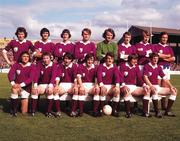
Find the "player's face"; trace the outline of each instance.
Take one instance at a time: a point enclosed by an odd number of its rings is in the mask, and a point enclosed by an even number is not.
[[[124,43],[127,44],[129,44],[131,39],[131,36],[129,35],[125,35],[124,39]]]
[[[42,39],[44,40],[48,40],[49,36],[49,33],[47,32],[43,32],[42,35]]]
[[[43,56],[43,62],[45,65],[49,65],[51,61],[50,57],[48,56]]]
[[[69,40],[69,34],[67,33],[63,33],[63,37],[62,35],[63,39],[64,42]]]
[[[107,56],[106,61],[106,65],[109,66],[113,64],[114,60],[115,59],[110,56]]]
[[[86,63],[87,66],[90,67],[91,67],[94,62],[94,58],[92,57],[88,59]]]
[[[22,57],[22,63],[26,64],[27,63],[29,62],[29,55],[27,54],[23,54]]]
[[[130,61],[130,65],[133,66],[137,64],[137,59],[133,59]]]
[[[112,33],[107,31],[106,33],[105,40],[109,42],[111,42],[113,38],[113,34]]]
[[[167,34],[163,34],[165,35],[162,35],[160,42],[162,44],[167,44],[168,39],[168,35]]]
[[[159,57],[153,57],[151,61],[152,64],[154,65],[158,63]]]
[[[25,38],[25,33],[23,32],[18,32],[17,37],[19,41],[23,41]]]
[[[90,34],[86,31],[84,31],[82,35],[83,39],[84,42],[85,40],[85,42],[89,40],[90,38]]]
[[[72,61],[72,60],[67,57],[66,58],[65,56],[64,61],[65,66],[69,66]]]
[[[150,36],[146,35],[143,36],[143,41],[144,43],[148,43],[150,38]]]

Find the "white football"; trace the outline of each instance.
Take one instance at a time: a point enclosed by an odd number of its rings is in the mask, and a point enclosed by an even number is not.
[[[111,115],[112,111],[112,109],[110,105],[105,105],[103,108],[103,113],[106,115]]]

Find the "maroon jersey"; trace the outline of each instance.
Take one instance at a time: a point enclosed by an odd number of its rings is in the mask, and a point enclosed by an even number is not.
[[[95,79],[97,76],[97,68],[94,64],[89,68],[87,68],[86,64],[81,64],[78,66],[78,70],[77,75],[81,76],[82,82],[84,82],[95,83]]]
[[[21,63],[15,63],[11,68],[8,74],[8,78],[12,85],[15,83],[20,84],[22,88],[27,90],[27,88],[29,92],[30,91],[32,82],[35,74],[35,66],[29,62],[30,63],[28,63],[24,66],[23,67]]]
[[[55,84],[56,73],[57,65],[52,63],[51,61],[49,65],[47,65],[47,66],[42,63],[38,63],[36,69],[36,75],[34,81],[35,83],[42,84]]]
[[[59,58],[57,59],[62,60],[63,55],[67,52],[68,52],[74,55],[75,46],[74,43],[73,43],[69,41],[69,42],[66,43],[62,42],[56,44],[54,50],[53,54],[55,58]]]
[[[97,71],[97,80],[100,85],[101,85],[101,83],[108,85],[114,85],[112,84],[117,85],[118,83],[118,86],[120,81],[118,69],[116,65],[114,64],[110,65],[112,66],[107,67],[105,63],[101,64],[100,64]]]
[[[160,43],[158,44],[156,44],[155,47],[155,52],[158,53],[166,54],[166,55],[170,54],[172,58],[173,56],[174,58],[174,53],[171,47],[167,45],[163,45]],[[166,60],[159,59],[159,63],[158,64],[163,66],[164,68],[168,67],[169,69],[170,65],[170,62],[164,61]]]
[[[75,59],[77,59],[79,63],[82,63],[84,60],[85,56],[89,53],[93,53],[95,58],[96,58],[96,48],[94,43],[89,41],[85,43],[82,41],[78,42],[75,44]]]
[[[73,63],[72,62],[69,66],[65,66],[62,62],[62,64],[59,64],[57,68],[57,70],[56,77],[59,78],[60,78],[60,82],[74,83],[75,78],[76,80],[77,72],[77,65]]]
[[[153,66],[151,63],[149,63],[144,66],[143,74],[148,77],[148,78],[153,85],[158,85],[158,76],[159,76],[164,79],[165,79],[165,74],[163,72],[162,68],[158,65]]]
[[[136,49],[136,53],[138,56],[138,64],[140,65],[144,65],[148,63],[149,63],[150,59],[149,58],[150,53],[153,53],[154,51],[154,46],[153,45],[148,43],[144,44],[145,43],[141,42],[135,45]]]
[[[139,69],[139,66],[138,65],[130,66],[129,65],[127,61],[126,63],[122,64],[119,69],[120,73],[121,73],[123,78],[121,79],[123,79],[123,83],[126,85],[138,85],[142,86],[144,83],[142,76],[142,74]]]
[[[121,44],[119,44],[118,47],[118,64],[120,65],[128,61],[127,60],[127,59],[124,58],[124,55],[130,55],[134,53],[136,53],[135,46],[133,46],[130,44],[126,45],[123,43]]]
[[[33,53],[34,49],[33,44],[29,41],[24,39],[21,43],[19,40],[11,40],[5,48],[6,49],[3,51],[7,51],[12,50],[14,58],[15,61],[18,62],[19,58],[23,51],[24,52],[29,52],[31,50]]]

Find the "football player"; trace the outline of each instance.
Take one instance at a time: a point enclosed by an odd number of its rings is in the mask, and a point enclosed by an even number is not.
[[[17,116],[18,98],[20,95],[21,99],[21,110],[23,114],[27,113],[28,109],[28,98],[31,92],[31,88],[33,80],[35,73],[35,67],[34,65],[30,63],[30,54],[27,52],[22,52],[19,58],[19,61],[12,65],[12,66],[8,74],[8,78],[12,86],[11,91],[11,112],[12,116]]]
[[[169,96],[167,108],[166,107],[164,115],[167,116],[176,116],[170,111],[173,104],[176,98],[177,92],[176,88],[173,86],[167,78],[167,77],[164,73],[162,68],[158,65],[159,55],[156,53],[152,53],[150,56],[151,62],[147,64],[144,67],[144,80],[146,83],[150,88],[152,94],[152,98],[155,112],[155,116],[159,118],[163,117],[158,107],[158,103],[159,95],[162,96]],[[165,81],[168,86],[169,87],[160,87],[160,85],[158,85],[158,76],[159,76]]]
[[[57,112],[56,110],[55,116],[61,116],[61,113],[59,103],[59,98],[54,97],[53,94],[54,87],[53,86],[55,82],[57,65],[51,61],[51,53],[47,52],[44,52],[42,55],[42,62],[39,62],[36,67],[36,74],[34,78],[34,86],[32,90],[31,101],[31,115],[34,116],[35,114],[37,104],[37,100],[39,95],[46,94],[47,98],[47,103],[46,116],[48,117],[52,116],[51,111],[53,104],[53,99],[54,99],[56,106]]]
[[[82,31],[82,41],[76,42],[75,47],[75,59],[77,59],[78,63],[81,64],[85,61],[84,60],[85,56],[89,53],[93,53],[95,57],[96,55],[96,47],[94,43],[90,41],[91,31],[90,29],[86,28],[85,27]]]
[[[19,59],[21,54],[26,51],[27,52],[31,51],[32,53],[34,50],[34,48],[32,43],[28,40],[26,40],[27,34],[27,32],[25,28],[23,27],[18,27],[15,34],[17,36],[17,40],[11,40],[2,52],[3,52],[3,56],[8,64],[11,66],[15,63],[18,62],[18,58]],[[13,53],[13,58],[15,59],[10,60],[7,55],[7,52],[11,50]]]
[[[117,45],[114,41],[113,43],[113,39],[115,38],[115,33],[113,29],[109,28],[105,30],[102,36],[104,39],[104,41],[98,43],[97,46],[97,59],[102,63],[105,61],[103,60],[105,56],[108,52],[112,52],[114,56],[115,62],[117,59]]]
[[[102,110],[105,104],[106,104],[106,100],[107,96],[113,97],[112,98],[112,102],[113,100],[112,107],[112,115],[116,117],[118,117],[119,116],[118,107],[119,102],[120,98],[120,92],[119,81],[120,81],[118,69],[116,65],[114,63],[114,54],[110,52],[111,53],[107,53],[104,60],[106,61],[104,63],[99,65],[97,72],[97,80],[100,87],[100,112],[102,115]]]
[[[81,64],[78,66],[77,79],[79,87],[78,94],[79,92],[79,108],[80,110],[79,115],[82,116],[83,112],[83,103],[85,99],[85,96],[88,95],[88,94],[93,96],[93,114],[96,118],[98,116],[99,98],[99,94],[100,90],[98,85],[97,82],[97,66],[94,65],[95,58],[93,53],[92,53],[85,55],[85,63]]]
[[[122,75],[123,81],[121,89],[122,94],[123,92],[125,105],[126,113],[126,118],[131,118],[132,115],[130,109],[130,101],[132,96],[143,96],[143,112],[144,110],[143,116],[148,117],[150,117],[148,110],[148,106],[150,97],[150,92],[148,86],[143,82],[143,78],[142,73],[141,73],[138,65],[137,64],[138,57],[136,54],[132,54],[128,56],[128,62],[121,64],[121,65],[119,70],[121,75]]]
[[[68,30],[70,29],[64,29],[61,34],[61,38],[64,40],[62,41],[61,42],[56,44],[55,47],[54,52],[53,54],[55,58],[58,62],[62,62],[63,61],[63,57],[66,52],[68,52],[74,55],[75,46],[73,42],[70,41],[71,35],[70,31]]]
[[[52,54],[53,54],[54,47],[54,43],[51,42],[51,40],[49,40],[50,32],[47,28],[42,28],[40,32],[41,40],[35,42],[34,46],[35,50],[35,52],[33,54],[36,62],[37,61],[42,60],[42,55],[44,52],[48,52]]]

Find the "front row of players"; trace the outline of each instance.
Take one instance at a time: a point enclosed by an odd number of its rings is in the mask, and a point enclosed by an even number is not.
[[[51,116],[53,104],[55,104],[55,117],[61,116],[60,101],[61,97],[71,96],[71,105],[70,116],[74,117],[83,115],[83,107],[87,94],[92,96],[93,100],[93,114],[95,117],[103,115],[102,109],[110,98],[112,101],[112,116],[119,117],[119,108],[120,97],[123,98],[125,105],[126,117],[129,118],[132,116],[130,108],[131,100],[132,96],[141,96],[143,103],[143,116],[147,117],[151,116],[148,109],[151,98],[154,106],[155,116],[161,118],[162,115],[158,107],[158,101],[160,96],[169,96],[167,108],[166,109],[164,115],[171,116],[176,116],[171,112],[171,108],[176,98],[177,91],[165,77],[161,67],[158,64],[159,55],[153,52],[150,56],[151,61],[145,66],[143,72],[139,70],[137,63],[138,56],[135,54],[129,56],[127,62],[118,67],[114,63],[114,55],[111,53],[107,53],[105,57],[105,62],[98,66],[94,65],[94,58],[93,54],[87,54],[85,58],[85,63],[78,65],[74,63],[72,54],[66,53],[63,57],[63,62],[58,64],[51,61],[51,54],[47,53],[43,53],[42,61],[36,65],[30,63],[30,55],[26,52],[22,52],[19,63],[15,63],[11,68],[8,75],[9,80],[12,86],[11,101],[11,114],[17,117],[18,97],[21,96],[22,105],[21,107],[22,113],[27,113],[27,102],[31,93],[31,113],[34,117],[36,109],[39,95],[45,94],[47,99],[46,116]],[[162,81],[166,81],[169,87],[167,88],[158,86],[158,79],[159,75],[162,79]]]

